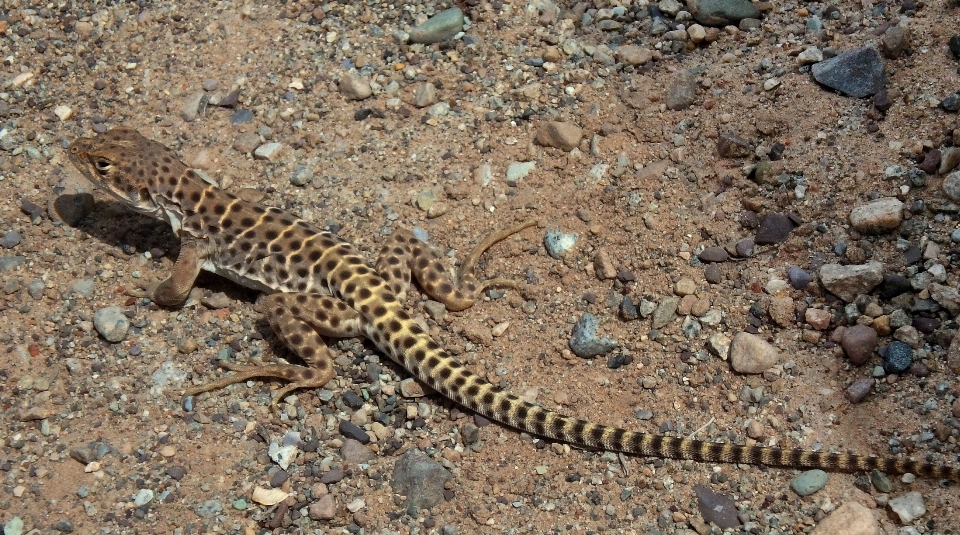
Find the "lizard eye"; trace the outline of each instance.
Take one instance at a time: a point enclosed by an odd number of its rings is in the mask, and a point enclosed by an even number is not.
[[[112,167],[109,161],[102,159],[98,159],[94,161],[94,166],[97,171],[101,174],[105,174]]]

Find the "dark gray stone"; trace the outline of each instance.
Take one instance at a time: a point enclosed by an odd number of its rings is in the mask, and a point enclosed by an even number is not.
[[[694,15],[697,21],[704,25],[715,26],[722,26],[734,24],[745,18],[759,19],[760,15],[759,9],[748,0],[697,0],[696,5],[696,11]]]
[[[787,272],[788,279],[792,287],[799,290],[805,289],[812,281],[812,276],[801,268],[795,266],[789,268]]]
[[[888,373],[893,374],[901,374],[908,370],[912,364],[913,350],[910,345],[900,341],[893,341],[882,354],[884,370]]]
[[[875,48],[865,47],[837,55],[833,58],[814,64],[811,68],[811,72],[815,80],[821,84],[849,96],[857,98],[869,97],[884,89],[886,81],[882,57]]]
[[[395,492],[406,496],[405,506],[408,511],[416,511],[433,507],[441,502],[443,498],[444,485],[453,478],[451,474],[440,464],[433,460],[417,449],[410,449],[396,463],[391,481],[391,485]]]

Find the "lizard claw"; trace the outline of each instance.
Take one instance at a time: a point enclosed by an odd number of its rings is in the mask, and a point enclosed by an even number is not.
[[[137,298],[144,298],[152,300],[157,288],[160,284],[159,280],[154,279],[154,280],[140,284],[137,287],[125,290],[123,295],[125,295]]]

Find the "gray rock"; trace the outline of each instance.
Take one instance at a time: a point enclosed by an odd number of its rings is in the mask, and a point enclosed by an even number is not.
[[[671,322],[675,317],[680,301],[680,297],[672,296],[662,299],[656,306],[653,312],[652,325],[653,330],[662,328]]]
[[[949,174],[944,180],[941,187],[946,196],[952,200],[960,202],[960,171],[956,171]]]
[[[775,365],[779,362],[779,351],[773,346],[761,338],[750,333],[740,332],[734,338],[731,344],[729,353],[732,368],[739,373],[754,374],[762,373]]]
[[[20,233],[14,230],[9,230],[0,240],[0,247],[7,249],[12,248],[16,246],[20,243],[22,238]]]
[[[599,320],[591,314],[585,313],[581,317],[574,325],[569,343],[571,350],[578,356],[582,358],[591,358],[597,356],[605,355],[614,349],[618,345],[615,340],[608,338],[597,338],[596,331],[599,325]]]
[[[3,525],[3,535],[22,535],[24,530],[24,523],[22,519],[18,516],[14,516]]]
[[[878,346],[879,342],[877,333],[871,327],[863,325],[854,325],[844,330],[840,340],[840,344],[847,356],[853,364],[860,365],[868,361]]]
[[[681,69],[674,77],[669,85],[666,100],[666,107],[671,110],[682,110],[687,108],[695,102],[697,85],[694,74],[687,69]]]
[[[197,92],[190,95],[184,100],[179,112],[180,117],[187,122],[192,122],[198,117],[200,104],[204,96],[204,92]]]
[[[792,287],[799,290],[805,289],[812,281],[812,276],[804,270],[798,267],[794,266],[788,269],[787,274],[788,279]]]
[[[880,492],[887,494],[892,491],[892,482],[887,476],[874,468],[871,472],[869,477],[874,487]]]
[[[298,163],[294,168],[293,172],[290,178],[290,183],[295,186],[300,187],[308,185],[314,179],[314,170],[307,166]]]
[[[440,503],[443,498],[444,485],[453,478],[451,474],[440,464],[434,461],[417,449],[411,449],[406,452],[396,463],[392,476],[391,485],[395,492],[406,496],[405,506],[408,511],[417,511],[421,509],[428,509]]]
[[[909,524],[927,513],[922,494],[916,490],[899,497],[895,498],[889,500],[888,504],[890,508],[900,519],[903,524]]]
[[[514,162],[508,165],[506,173],[506,178],[508,183],[516,182],[524,177],[536,167],[536,161],[529,161],[527,162]]]
[[[821,84],[851,97],[862,98],[874,95],[884,89],[886,82],[883,61],[880,54],[875,48],[865,47],[843,53],[821,62],[814,64],[811,68],[811,72],[815,80]]]
[[[953,286],[942,285],[937,283],[931,283],[927,288],[932,299],[945,308],[953,315],[960,314],[960,292]]]
[[[801,497],[806,497],[820,490],[827,483],[828,475],[823,470],[813,469],[802,473],[792,480],[790,485],[792,490]]]
[[[75,530],[75,526],[70,520],[66,519],[61,519],[56,522],[51,526],[53,530],[58,531],[62,533],[71,533]]]
[[[91,279],[84,279],[73,284],[71,288],[72,291],[88,299],[93,297],[95,285],[95,281]]]
[[[753,256],[755,247],[755,242],[753,238],[745,238],[740,240],[736,243],[734,248],[737,256],[741,258],[748,258]]]
[[[409,36],[410,42],[414,43],[429,44],[437,43],[454,37],[463,30],[464,18],[462,10],[455,7],[444,10],[430,18],[423,23],[411,29]]]
[[[739,512],[733,499],[729,495],[720,494],[705,486],[701,485],[695,485],[694,490],[697,496],[698,508],[705,523],[714,523],[723,530],[737,528],[740,526]]]
[[[34,299],[40,299],[43,295],[43,293],[46,288],[46,286],[44,282],[40,280],[35,280],[30,282],[27,289],[29,295]]]
[[[872,262],[864,265],[854,265],[826,264],[821,267],[819,272],[821,282],[826,289],[846,302],[852,302],[858,295],[866,294],[882,282],[883,278],[883,264],[879,262]]]
[[[215,499],[211,499],[205,501],[195,509],[195,513],[202,518],[212,518],[221,512],[223,508],[222,503]]]
[[[123,314],[123,310],[118,307],[112,306],[100,309],[95,312],[93,319],[94,326],[103,338],[110,342],[116,343],[125,339],[130,326],[130,320]]]
[[[953,93],[948,95],[940,102],[940,106],[945,110],[951,112],[955,112],[960,111],[960,94],[956,93]]]
[[[2,256],[0,259],[0,271],[10,270],[15,269],[23,265],[25,261],[25,257],[21,256]]]
[[[283,149],[283,145],[278,142],[269,142],[257,147],[254,151],[254,155],[255,159],[259,159],[271,161],[275,161]]]
[[[857,206],[850,213],[849,218],[851,225],[858,231],[865,234],[877,234],[896,229],[902,223],[902,211],[903,203],[895,198],[881,198],[868,203]]]
[[[713,26],[722,26],[734,24],[745,18],[751,18],[756,19],[760,17],[759,9],[748,0],[697,0],[694,15],[697,21],[704,25]]]

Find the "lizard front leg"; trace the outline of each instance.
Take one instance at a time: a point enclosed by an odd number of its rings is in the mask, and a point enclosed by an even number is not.
[[[242,365],[224,362],[220,365],[235,372],[216,381],[188,389],[184,394],[189,396],[223,387],[257,377],[271,377],[284,380],[291,383],[277,391],[272,402],[274,406],[291,391],[304,388],[321,388],[334,377],[333,361],[323,337],[347,338],[361,336],[362,317],[344,302],[334,297],[308,293],[275,293],[262,298],[262,307],[272,327],[287,347],[301,358],[309,366],[301,366],[290,364]]]
[[[176,306],[181,304],[186,300],[203,265],[209,255],[209,246],[207,241],[185,236],[182,241],[179,255],[169,276],[158,283],[152,284],[146,284],[141,290],[128,290],[126,294],[136,297],[145,297],[162,306]]]

